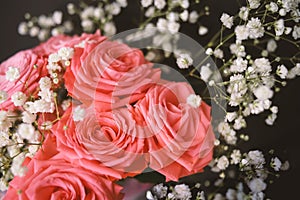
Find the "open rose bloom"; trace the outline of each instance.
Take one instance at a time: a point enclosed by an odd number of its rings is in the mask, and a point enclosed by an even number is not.
[[[0,104],[4,108],[29,112],[33,110],[23,106],[15,107],[9,97],[15,92],[22,91],[29,96],[33,93],[36,101],[41,99],[47,101],[48,96],[54,98],[54,107],[50,114],[51,124],[42,135],[42,146],[35,155],[30,158],[26,158],[23,164],[27,169],[24,176],[15,176],[11,182],[5,199],[122,199],[122,188],[115,182],[127,177],[132,177],[150,169],[158,172],[165,176],[167,180],[177,181],[179,178],[203,171],[204,167],[211,161],[215,138],[211,125],[211,108],[204,102],[192,106],[188,100],[190,96],[196,94],[188,83],[168,81],[161,78],[161,69],[152,67],[154,64],[146,60],[141,50],[129,47],[125,44],[115,41],[111,41],[97,33],[79,36],[60,36],[54,37],[34,49],[22,52],[2,64],[1,70],[6,70],[10,65],[19,66],[20,72],[15,83],[5,80],[0,82],[0,89],[8,94],[8,98]],[[35,113],[37,121],[45,119],[46,114],[39,110]],[[59,92],[64,88],[69,95],[59,98]],[[26,104],[35,107],[35,101],[28,97]],[[46,83],[48,79],[53,81],[49,88]],[[4,79],[5,73],[1,71],[0,80]],[[29,82],[26,89],[22,85],[25,81]],[[38,65],[37,69],[31,68],[34,64]],[[44,78],[39,85],[37,84],[43,76]]]

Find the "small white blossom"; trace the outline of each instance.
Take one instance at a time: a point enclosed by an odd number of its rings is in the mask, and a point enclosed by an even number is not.
[[[267,125],[268,125],[272,126],[277,118],[277,114],[275,113],[273,113],[269,115],[268,116],[265,121]]]
[[[223,194],[218,193],[215,195],[213,200],[225,200],[225,198],[221,195]]]
[[[156,199],[151,192],[152,191],[147,191],[146,194],[146,199],[149,200],[156,200]]]
[[[145,12],[145,16],[147,17],[151,17],[153,14],[154,16],[155,8],[156,7],[152,6],[148,8]]]
[[[197,108],[201,105],[201,102],[202,100],[200,96],[195,94],[192,94],[188,96],[187,99],[187,104],[191,105],[192,107]]]
[[[111,36],[115,34],[117,30],[115,24],[111,22],[108,22],[107,24],[106,22],[103,29],[105,33],[107,36]]]
[[[16,106],[23,106],[27,98],[27,97],[23,92],[17,91],[19,92],[15,92],[11,97],[11,100],[14,104]]]
[[[80,121],[82,121],[84,119],[85,115],[85,109],[84,109],[79,106],[78,106],[74,109],[73,114],[73,119],[75,122]]]
[[[80,14],[81,19],[83,20],[93,17],[94,13],[94,10],[95,8],[91,6],[89,6],[85,8],[84,9]]]
[[[259,100],[255,100],[254,102],[249,104],[249,108],[251,113],[254,114],[258,114],[264,111],[264,106],[263,101]]]
[[[287,12],[286,9],[282,8],[279,10],[279,15],[282,16],[286,16]]]
[[[173,195],[174,193],[175,199],[188,200],[191,198],[192,198],[192,194],[188,185],[182,184],[178,185],[177,184],[174,188]]]
[[[28,32],[28,27],[26,22],[21,22],[18,27],[18,33],[21,35],[26,35]]]
[[[227,14],[228,13],[223,13],[220,19],[224,26],[229,29],[233,26],[233,17]]]
[[[35,26],[31,27],[29,31],[29,35],[32,37],[35,37],[39,34],[40,28],[36,27],[38,26]]]
[[[200,76],[203,81],[208,82],[209,79],[213,73],[211,69],[210,68],[210,64],[209,64],[202,66],[200,69]]]
[[[156,25],[158,30],[159,31],[163,33],[167,31],[168,29],[168,21],[167,20],[163,18],[159,18]]]
[[[232,122],[235,118],[236,120],[237,114],[236,112],[227,112],[226,116],[226,120],[229,122]]]
[[[240,150],[236,149],[234,149],[231,154],[230,156],[231,160],[231,164],[239,164],[241,160],[241,155],[242,157]]]
[[[273,91],[268,87],[264,85],[260,86],[253,91],[254,95],[256,96],[258,100],[263,100],[261,101],[272,98],[273,94]]]
[[[46,121],[42,123],[40,127],[42,130],[50,130],[52,127],[53,123],[50,121]]]
[[[270,109],[271,112],[275,114],[279,113],[278,112],[278,107],[276,106],[272,106]]]
[[[229,200],[236,200],[236,195],[237,195],[235,190],[230,188],[229,188],[226,193],[226,199]]]
[[[81,25],[84,31],[88,32],[92,32],[94,28],[94,24],[92,20],[88,19],[85,19],[81,21]]]
[[[23,153],[20,154],[13,159],[11,168],[10,168],[13,175],[16,176],[24,176],[27,170],[27,168],[23,166],[22,165],[25,159],[25,157]]]
[[[230,71],[233,72],[241,72],[245,71],[247,67],[248,61],[243,59],[244,58],[239,57],[238,58],[234,60],[232,65],[230,67]]]
[[[274,157],[276,158],[272,158],[271,161],[271,168],[272,166],[275,171],[279,171],[282,165],[282,163],[278,157]]]
[[[23,139],[27,139],[29,141],[34,141],[36,138],[35,129],[33,125],[31,124],[23,123],[18,126],[17,134]]]
[[[260,5],[260,0],[247,0],[249,4],[249,6],[251,9],[255,9],[259,7]]]
[[[173,22],[178,21],[179,17],[178,13],[173,12],[169,12],[171,13],[167,14],[167,19],[171,22]]]
[[[208,49],[204,52],[208,55],[213,55],[213,51],[212,48],[206,48]]]
[[[182,13],[181,12],[179,16],[182,21],[186,22],[188,20],[189,16],[188,10],[184,10]]]
[[[29,152],[25,155],[31,158],[36,154],[39,149],[39,145],[29,145],[28,150]]]
[[[242,117],[244,116],[240,116],[236,119],[235,120],[233,127],[235,130],[239,130],[244,127],[246,127],[246,122],[244,118]]]
[[[185,9],[187,9],[190,5],[189,0],[180,0],[180,6]]]
[[[249,32],[248,28],[244,25],[240,25],[236,26],[235,30],[235,34],[238,41],[246,40],[249,36]]]
[[[220,157],[217,162],[217,166],[220,170],[224,170],[229,166],[229,162],[228,158],[224,155]]]
[[[249,20],[246,26],[248,28],[249,32],[249,38],[252,39],[256,39],[262,37],[264,34],[264,28],[261,23],[259,19],[257,18],[251,18],[250,22]]]
[[[222,59],[224,55],[223,51],[222,50],[218,48],[219,49],[215,49],[213,53],[216,58]]]
[[[94,9],[94,16],[96,19],[100,19],[104,17],[105,13],[104,15],[104,9],[103,11],[102,7],[98,7]]]
[[[10,144],[11,141],[7,132],[3,131],[0,131],[0,147],[3,147],[9,144]]]
[[[296,76],[300,76],[300,63],[297,63],[296,66],[289,70],[287,77],[288,79],[292,79],[296,77]],[[1,102],[1,90],[0,92],[0,104]]]
[[[196,23],[199,17],[199,15],[196,11],[192,11],[189,15],[189,22],[192,23]]]
[[[67,6],[67,10],[68,14],[73,15],[76,13],[75,5],[72,3],[68,3]]]
[[[296,39],[300,38],[300,26],[296,26],[296,24],[293,28],[293,30],[292,35],[295,40],[298,40]]]
[[[53,100],[54,94],[53,96],[53,91],[49,90],[41,90],[40,92],[39,90],[38,96],[42,97],[40,98],[47,102],[52,102]]]
[[[278,19],[280,20],[275,21],[274,25],[275,31],[276,36],[281,36],[284,32],[285,28],[284,21],[283,19]]]
[[[49,90],[51,87],[51,83],[52,83],[50,78],[48,77],[42,77],[39,82],[40,89],[43,90]]]
[[[6,101],[8,97],[8,94],[4,91],[0,90],[0,104]]]
[[[193,64],[193,60],[190,56],[189,54],[181,54],[177,59],[177,61],[176,62],[180,69],[185,69],[192,65]]]
[[[19,78],[20,77],[20,73],[18,68],[10,66],[6,72],[6,80],[10,81],[11,82],[12,82]]]
[[[117,3],[121,5],[120,6],[124,8],[127,7],[128,3],[127,0],[117,0]]]
[[[204,35],[208,32],[208,28],[207,28],[204,26],[199,26],[198,33],[200,36]]]
[[[267,51],[270,52],[274,52],[277,48],[277,44],[275,40],[274,39],[270,39],[267,44]]]
[[[278,10],[278,6],[275,2],[271,2],[269,5],[268,10],[269,10],[273,13],[277,12]]]
[[[180,24],[176,22],[172,21],[169,21],[167,25],[168,29],[168,31],[172,34],[178,33],[180,26]]]
[[[68,100],[64,100],[61,105],[62,109],[65,111],[70,107],[71,103],[71,99],[66,99]]]
[[[3,176],[0,180],[0,191],[5,192],[7,189],[8,191],[8,184],[6,180],[5,180]]]
[[[262,191],[266,189],[267,185],[266,184],[262,179],[258,178],[255,178],[251,180],[248,184],[248,185],[250,189],[253,193],[257,193]]]
[[[152,190],[153,190],[153,192],[157,198],[158,197],[160,199],[166,197],[168,189],[167,186],[163,186],[163,184],[161,183],[156,185],[155,185]]]
[[[36,119],[37,115],[35,114],[33,114],[27,111],[24,111],[22,114],[22,121],[29,124],[33,123]]]
[[[60,11],[55,11],[52,16],[52,18],[53,22],[57,24],[61,24],[62,22],[63,13]]]
[[[259,168],[261,168],[264,163],[265,165],[265,160],[264,156],[262,152],[258,150],[252,150],[254,151],[249,151],[247,157],[250,165],[251,164],[257,166]]]
[[[59,61],[60,61],[60,57],[57,53],[53,53],[49,55],[48,60],[50,63],[55,63]]]
[[[276,73],[279,77],[280,76],[281,79],[286,79],[286,78],[288,74],[288,69],[283,65],[279,65],[277,68]]]
[[[241,7],[239,11],[239,16],[242,20],[246,21],[248,19],[249,13],[249,9],[246,7]]]
[[[270,74],[268,73],[272,71],[272,69],[271,65],[268,59],[264,58],[258,58],[254,60],[253,66],[257,72],[264,74]]]
[[[161,10],[162,9],[166,6],[166,1],[164,0],[154,0],[154,4],[156,8]]]
[[[74,49],[69,47],[64,47],[58,50],[58,54],[62,60],[68,60],[72,58],[74,53]]]

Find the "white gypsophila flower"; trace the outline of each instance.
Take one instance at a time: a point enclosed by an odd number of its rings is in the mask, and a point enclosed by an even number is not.
[[[218,132],[222,134],[223,135],[231,130],[230,125],[226,122],[221,122],[220,124],[219,122],[218,129],[217,127]]]
[[[225,200],[225,197],[222,196],[222,194],[219,193],[215,194],[215,195],[213,199],[214,200]]]
[[[38,35],[39,36],[37,36],[40,41],[45,41],[49,36],[49,30],[43,29],[41,29]]]
[[[61,105],[62,109],[65,111],[70,107],[72,100],[70,99],[66,99],[68,100],[64,100]]]
[[[85,19],[81,21],[81,25],[84,31],[88,32],[92,32],[94,29],[94,24],[92,20],[89,19]]]
[[[39,145],[29,145],[28,149],[28,153],[25,155],[28,157],[33,158],[33,157],[37,152],[39,149]]]
[[[153,195],[151,192],[152,191],[147,191],[146,194],[146,199],[149,200],[155,200],[158,199],[154,196]]]
[[[277,114],[275,113],[273,113],[269,115],[268,116],[265,120],[265,123],[268,125],[272,126],[277,118]]]
[[[190,5],[189,0],[179,0],[179,3],[182,8],[187,9]]]
[[[251,18],[250,22],[249,20],[246,26],[248,28],[249,34],[249,38],[252,39],[256,39],[262,37],[264,34],[264,28],[261,23],[261,21],[257,18]]]
[[[105,6],[105,10],[108,11],[106,12],[112,15],[116,15],[120,14],[121,10],[121,8],[120,4],[116,3],[118,2],[114,2]]]
[[[212,48],[207,48],[207,51],[206,49],[205,54],[209,55],[213,55],[213,51]]]
[[[249,106],[250,112],[253,114],[258,114],[264,111],[264,106],[263,101],[259,100],[255,100],[255,101],[252,102],[254,103],[250,103]]]
[[[31,124],[23,123],[18,126],[17,134],[20,138],[25,139],[29,141],[35,141],[37,137],[35,130],[35,127]]]
[[[248,8],[244,6],[240,8],[239,12],[239,16],[242,20],[246,21],[248,19],[249,13],[249,8]]]
[[[242,117],[244,116],[240,116],[236,119],[235,119],[233,127],[235,130],[240,130],[242,128],[246,127],[246,122],[244,118]]]
[[[37,115],[35,114],[33,114],[27,111],[23,111],[25,112],[22,112],[22,121],[25,123],[31,124],[32,123],[36,120]]]
[[[267,51],[270,52],[274,52],[277,48],[277,44],[275,40],[274,39],[270,39],[267,44]]]
[[[47,90],[51,89],[52,83],[50,78],[45,76],[46,77],[42,77],[39,82],[39,86],[41,90]]]
[[[74,53],[74,49],[69,47],[62,47],[64,48],[60,48],[58,51],[58,54],[62,60],[68,60],[72,58]]]
[[[296,26],[296,24],[293,28],[293,30],[292,35],[295,40],[298,40],[296,39],[300,38],[300,26]]]
[[[73,114],[73,119],[75,122],[80,121],[82,121],[84,119],[85,115],[85,109],[84,109],[79,106],[78,106],[74,109]]]
[[[14,104],[16,106],[23,106],[26,101],[27,97],[23,92],[17,91],[19,92],[15,92],[11,97],[11,100]]]
[[[258,178],[255,178],[251,180],[248,184],[248,186],[253,193],[257,193],[262,191],[266,189],[267,185],[266,184],[262,179]]]
[[[283,19],[280,19],[274,22],[274,28],[276,36],[281,36],[284,32],[285,28],[284,21]]]
[[[186,69],[193,64],[193,60],[189,54],[180,54],[176,61],[176,62],[180,69]]]
[[[242,155],[241,154],[240,150],[236,149],[234,149],[231,154],[231,156],[230,154],[231,162],[229,163],[234,164],[239,164],[241,160]]]
[[[259,7],[260,5],[260,0],[247,0],[249,4],[250,9],[255,9]]]
[[[166,5],[166,1],[164,0],[154,0],[154,4],[156,8],[160,10],[164,8]]]
[[[89,6],[85,8],[84,9],[80,14],[80,16],[82,20],[87,19],[93,17],[94,13],[94,10],[95,8],[91,6]]]
[[[201,105],[202,100],[200,96],[195,94],[192,94],[188,96],[186,102],[187,100],[187,104],[191,105],[192,107],[197,108]]]
[[[48,89],[47,91],[46,89],[44,90],[39,91],[38,96],[42,97],[40,98],[47,102],[52,102],[54,97],[53,93],[54,92]]]
[[[238,57],[236,58],[238,59],[235,59],[230,67],[230,71],[234,73],[235,72],[241,72],[245,71],[247,67],[248,61],[243,59],[244,58]]]
[[[10,81],[11,82],[12,82],[19,78],[20,77],[20,73],[18,68],[10,66],[6,72],[6,80]]]
[[[161,183],[156,185],[155,185],[152,190],[155,196],[160,199],[166,197],[168,189],[168,188],[167,186],[163,186],[163,184]]]
[[[156,25],[158,30],[159,31],[163,33],[167,31],[168,29],[168,21],[167,20],[163,18],[159,18]]]
[[[274,92],[268,87],[264,85],[262,85],[260,86],[253,90],[255,91],[253,91],[254,95],[258,98],[257,99],[262,101],[265,100],[272,98]]]
[[[51,30],[51,35],[53,36],[57,36],[64,33],[64,31],[63,27],[59,26],[60,27],[56,27]]]
[[[0,147],[5,147],[5,146],[10,144],[11,142],[11,141],[7,132],[3,131],[0,131]]]
[[[279,113],[278,112],[278,107],[276,106],[272,106],[270,109],[271,112],[275,114]]]
[[[274,2],[270,2],[269,6],[266,8],[269,10],[273,13],[277,12],[278,10],[278,5]]]
[[[200,25],[198,30],[198,34],[201,36],[206,34],[207,32],[208,34],[208,28],[204,26]]]
[[[251,200],[264,200],[265,195],[264,194],[263,192],[260,192],[256,193],[250,195]]]
[[[49,55],[48,60],[49,63],[55,63],[60,61],[60,55],[59,57],[58,53],[53,53]]]
[[[208,62],[207,64],[202,66],[200,69],[200,75],[201,79],[205,82],[208,82],[209,79],[213,73],[211,69],[210,70],[210,65]]]
[[[25,109],[31,113],[35,114],[36,113],[40,112],[45,113],[50,113],[54,111],[54,104],[53,102],[49,102],[43,99],[39,99],[41,100],[37,100],[33,102],[26,102],[25,105]]]
[[[172,21],[169,21],[167,25],[168,31],[172,34],[178,33],[178,32],[180,28],[180,24],[176,22]]]
[[[52,19],[54,23],[58,24],[58,25],[62,23],[62,21],[63,13],[60,11],[55,11],[52,16]]]
[[[36,26],[34,26],[29,29],[29,34],[31,37],[35,37],[39,34],[40,28]]]
[[[230,77],[230,83],[227,89],[228,93],[232,94],[236,93],[240,95],[241,96],[245,94],[248,88],[247,87],[246,81],[245,77],[241,74],[235,74],[231,76]]]
[[[173,193],[175,197],[175,199],[186,200],[190,200],[188,199],[192,198],[192,194],[188,185],[184,184],[179,184],[181,185],[176,185],[174,188]]]
[[[248,28],[244,25],[239,25],[235,27],[235,31],[236,39],[239,41],[246,40],[249,36],[249,32]]]
[[[8,99],[8,94],[4,91],[0,90],[0,104],[4,102]]]
[[[272,158],[271,161],[271,166],[275,171],[279,171],[282,165],[282,163],[278,157],[274,157],[276,158]]]
[[[102,7],[98,7],[94,9],[94,14],[93,14],[95,18],[99,20],[100,19],[104,17],[105,15],[104,11]]]
[[[183,10],[185,11],[181,12],[179,16],[182,21],[186,22],[187,21],[189,17],[189,13],[188,10]]]
[[[28,34],[28,27],[26,22],[21,22],[18,27],[18,32],[20,35],[24,35]]]
[[[224,155],[222,156],[221,157],[217,159],[217,165],[216,165],[220,170],[224,170],[229,166],[229,162],[228,158]]]
[[[149,7],[145,12],[145,16],[148,17],[152,17],[150,16],[154,15],[155,11],[155,7],[153,6]]]
[[[127,7],[128,3],[127,0],[117,0],[116,2],[122,7],[124,8]]]
[[[196,23],[199,17],[199,15],[196,11],[192,11],[191,13],[190,11],[189,18],[189,23]]]
[[[44,15],[42,15],[38,17],[38,21],[37,21],[39,26],[43,28],[49,28],[55,25],[55,22],[54,22],[52,17],[48,17]]]
[[[254,165],[259,168],[262,168],[263,164],[265,164],[265,160],[264,156],[262,152],[258,150],[252,150],[254,151],[249,151],[247,155],[247,159],[249,163],[250,164]]]
[[[8,183],[4,178],[3,176],[0,180],[0,191],[5,192],[7,190],[8,190],[9,183],[8,185]]]
[[[73,15],[76,13],[76,9],[74,4],[72,3],[68,3],[67,6],[67,10],[68,14]]]
[[[253,66],[256,71],[262,74],[266,74],[266,75],[270,73],[272,70],[272,68],[269,60],[265,58],[258,58],[254,60]]]
[[[219,49],[215,49],[213,53],[213,55],[217,58],[222,59],[224,56],[224,54],[222,50],[218,48]]]
[[[228,122],[232,122],[235,118],[236,120],[237,114],[236,112],[227,112],[226,115],[226,119]]]
[[[223,24],[226,28],[231,29],[231,28],[233,25],[233,16],[228,15],[227,13],[223,13],[220,19]]]
[[[232,44],[229,46],[230,50],[230,52],[238,57],[244,57],[246,56],[245,47],[246,46],[242,46],[244,45],[237,43],[233,43],[235,44]]]
[[[281,79],[286,79],[288,73],[288,69],[283,65],[279,65],[277,68],[276,73]]]
[[[23,166],[22,165],[25,159],[24,153],[22,153],[12,159],[12,164],[10,169],[13,175],[16,176],[24,176],[27,170],[27,168]]]
[[[167,14],[166,18],[171,22],[173,22],[178,21],[179,17],[178,13],[174,12],[171,12]]]
[[[297,63],[296,66],[289,70],[287,77],[288,79],[292,79],[296,77],[296,76],[300,76],[300,63]],[[1,90],[0,92],[0,104],[1,102]]]
[[[115,34],[117,30],[115,24],[112,22],[108,22],[107,24],[106,22],[103,29],[105,33],[107,36],[111,36]]]
[[[229,188],[226,193],[226,199],[229,200],[236,200],[236,194],[237,196],[236,191],[236,190]]]
[[[232,129],[230,129],[229,132],[225,132],[221,135],[224,137],[226,143],[231,145],[235,145],[237,141],[236,132]]]
[[[268,99],[265,100],[261,102],[263,102],[263,108],[266,110],[268,110],[272,104],[272,102]]]

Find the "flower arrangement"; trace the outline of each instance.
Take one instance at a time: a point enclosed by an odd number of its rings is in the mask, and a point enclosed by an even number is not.
[[[49,15],[33,16],[25,13],[25,21],[19,24],[18,33],[35,37],[42,42],[33,48],[20,51],[0,64],[0,121],[1,169],[0,188],[5,194],[4,199],[112,199],[139,199],[137,191],[141,190],[142,199],[156,200],[163,199],[265,199],[268,184],[282,172],[289,168],[289,162],[281,159],[271,150],[266,154],[255,147],[246,149],[242,146],[249,141],[250,135],[242,132],[247,125],[247,118],[266,113],[265,124],[272,126],[277,118],[279,106],[272,103],[272,97],[290,80],[300,75],[299,50],[300,27],[299,0],[266,1],[254,0],[239,1],[238,11],[231,15],[224,11],[218,18],[221,25],[205,26],[205,19],[211,17],[210,8],[212,2],[181,0],[172,1],[158,0],[141,0],[134,3],[123,0],[110,1],[95,1],[66,4],[67,12],[55,11]],[[118,32],[120,16],[136,9],[141,17],[135,29]],[[199,43],[205,36],[208,40],[203,48]],[[140,188],[130,193],[135,183]],[[144,184],[135,180],[143,180],[152,184]],[[209,30],[218,28],[213,36]],[[281,47],[290,49],[288,55]],[[147,173],[154,176],[147,179]],[[127,26],[132,21],[126,19]]]

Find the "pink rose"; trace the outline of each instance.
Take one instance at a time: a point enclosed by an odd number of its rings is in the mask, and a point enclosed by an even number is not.
[[[0,109],[9,110],[13,110],[15,107],[13,103],[10,98],[14,93],[19,91],[25,93],[28,97],[31,95],[36,95],[35,93],[37,88],[39,79],[47,74],[46,65],[46,60],[41,57],[37,55],[31,50],[24,50],[26,51],[21,51],[11,57],[7,60],[0,64],[0,91],[7,93],[7,100],[2,102],[2,104],[0,100]],[[7,74],[6,74],[9,69],[13,69],[16,73],[14,75],[15,79],[8,80]]]
[[[128,47],[127,45],[114,41],[105,40],[92,50],[85,59],[80,68],[72,67],[68,68],[64,77],[67,90],[72,97],[79,100],[85,104],[89,105],[94,102],[99,105],[95,107],[100,111],[112,110],[112,103],[114,107],[119,107],[128,103],[132,103],[142,97],[150,85],[149,83],[154,83],[160,80],[160,70],[151,68],[153,64],[146,61],[143,54],[140,50]],[[78,60],[75,55],[73,58]]]
[[[44,149],[41,149],[37,155],[32,160],[27,163],[28,170],[25,176],[21,177],[16,177],[10,182],[10,186],[4,198],[8,200],[13,199],[21,199],[25,200],[34,199],[80,199],[84,200],[91,199],[97,199],[110,200],[121,199],[124,197],[120,192],[122,188],[111,181],[99,175],[80,166],[72,164],[64,159],[64,155],[53,152],[55,148],[55,139],[53,142],[53,138],[48,137],[44,143]]]
[[[200,107],[195,108],[187,103],[187,97],[194,93],[193,89],[186,83],[179,82],[179,83],[170,82],[162,85],[157,85],[150,88],[143,99],[140,100],[130,109],[136,121],[140,122],[140,126],[147,126],[151,131],[151,135],[145,138],[145,147],[149,153],[149,167],[157,171],[166,176],[167,180],[177,180],[182,177],[202,171],[205,166],[211,161],[214,144],[214,135],[211,128],[210,119],[210,108],[206,103],[202,102]]]
[[[118,178],[129,176],[139,173],[146,168],[146,163],[144,158],[143,160],[143,143],[137,141],[131,136],[138,132],[130,118],[127,116],[121,115],[116,118],[111,112],[95,114],[94,108],[90,107],[85,110],[85,116],[83,120],[74,122],[72,108],[68,109],[60,120],[52,129],[53,134],[56,136],[58,149],[60,151],[72,162],[76,162],[80,161],[83,167],[99,171],[103,174],[113,177]]]

